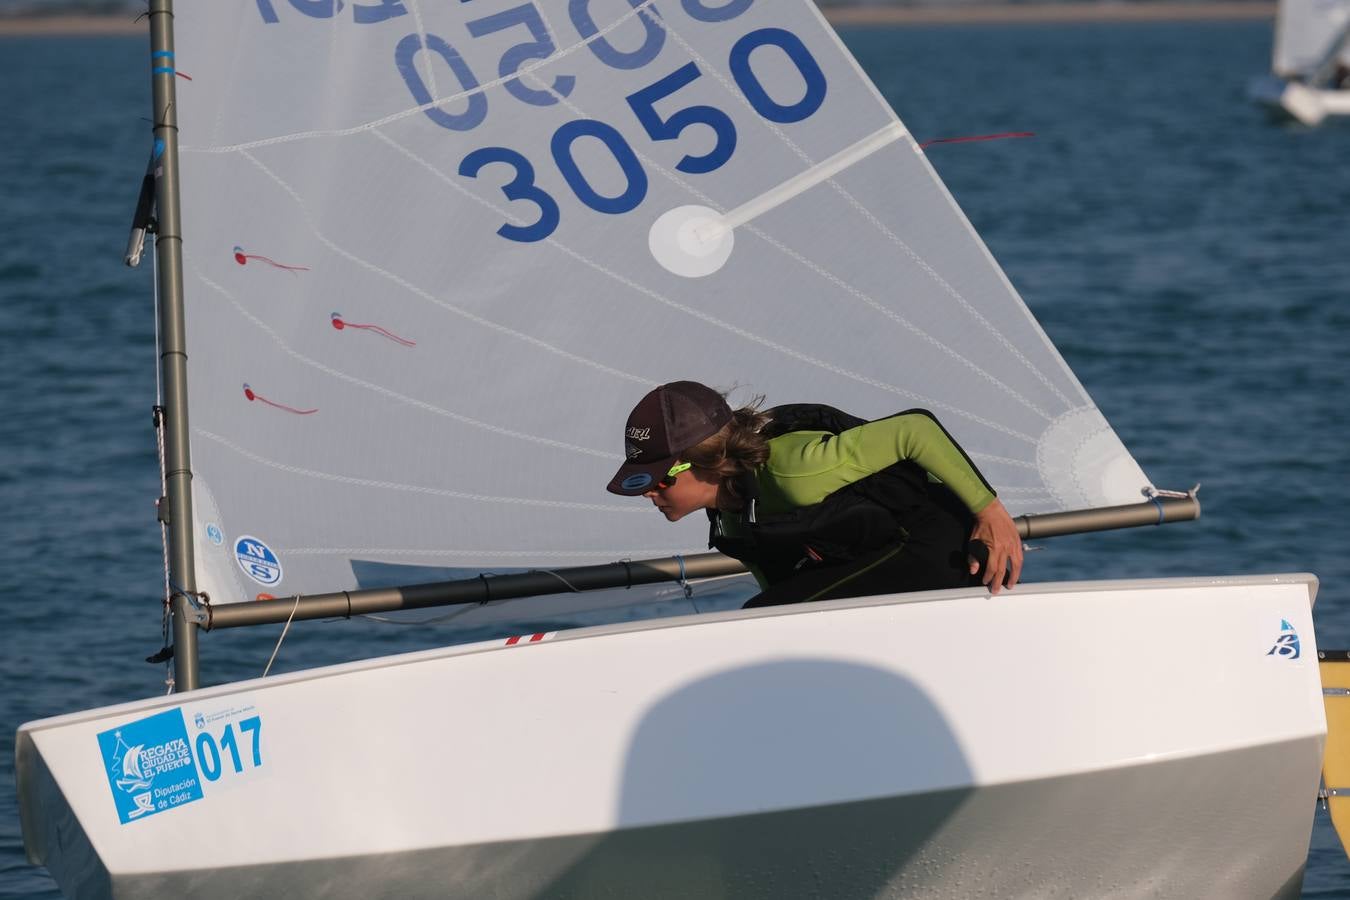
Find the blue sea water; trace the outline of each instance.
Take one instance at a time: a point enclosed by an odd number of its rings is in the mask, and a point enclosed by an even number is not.
[[[1267,68],[1271,28],[1262,22],[922,27],[846,31],[845,39],[919,140],[1029,130],[1034,138],[933,145],[928,155],[1063,354],[1156,484],[1177,489],[1203,482],[1204,518],[1193,524],[1050,541],[1028,561],[1030,579],[1313,571],[1323,580],[1315,617],[1322,647],[1350,646],[1350,560],[1341,513],[1350,507],[1347,340],[1350,336],[1349,126],[1335,123],[1315,130],[1271,123],[1244,99],[1245,80]],[[161,547],[152,504],[160,489],[150,417],[156,367],[149,266],[132,272],[120,264],[127,228],[150,141],[143,38],[0,38],[0,121],[8,125],[0,149],[0,636],[0,736],[28,720],[162,691],[163,669],[141,661],[160,646]],[[438,631],[348,622],[298,626],[277,667],[287,669],[435,645],[446,640]],[[13,744],[3,736],[0,749],[0,896],[55,897],[54,883],[24,860],[12,777]],[[204,636],[204,677],[209,684],[259,674],[278,635],[270,628]],[[1319,813],[1310,850],[1304,897],[1350,897],[1350,866]],[[1183,652],[1159,622],[1158,653]]]

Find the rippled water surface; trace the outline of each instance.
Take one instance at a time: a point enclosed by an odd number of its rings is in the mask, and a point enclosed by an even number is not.
[[[1350,506],[1345,406],[1350,388],[1344,345],[1350,334],[1349,126],[1313,130],[1273,125],[1243,99],[1245,80],[1267,66],[1270,26],[1250,22],[921,28],[847,31],[845,38],[919,140],[1023,130],[1035,138],[932,146],[929,156],[1056,343],[1156,484],[1179,489],[1203,482],[1204,519],[1190,525],[1057,540],[1030,558],[1032,578],[1314,572],[1323,580],[1315,617],[1322,646],[1350,646],[1350,559],[1339,514]],[[152,694],[161,689],[162,670],[141,661],[159,647],[160,545],[151,505],[159,487],[150,415],[155,364],[150,271],[128,271],[119,260],[149,142],[143,40],[127,38],[0,39],[0,120],[8,125],[0,150],[0,522],[0,735],[26,720]],[[358,622],[298,627],[277,664],[282,669],[435,645],[446,639],[435,631]],[[13,745],[0,742],[0,896],[57,896],[50,878],[24,861],[12,778]],[[204,678],[213,682],[259,674],[278,635],[274,628],[205,637]],[[1310,855],[1305,897],[1350,897],[1350,867],[1319,815]],[[1185,651],[1159,622],[1158,653]]]

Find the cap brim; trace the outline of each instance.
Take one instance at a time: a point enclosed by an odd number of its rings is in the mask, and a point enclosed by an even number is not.
[[[608,492],[626,496],[638,496],[653,489],[661,477],[665,475],[676,460],[675,456],[656,461],[640,464],[626,463],[622,465],[607,487]]]

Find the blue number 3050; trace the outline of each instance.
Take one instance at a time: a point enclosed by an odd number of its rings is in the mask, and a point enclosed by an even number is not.
[[[732,77],[754,110],[765,119],[777,123],[794,123],[810,117],[823,105],[827,90],[825,74],[799,37],[780,28],[764,28],[746,34],[731,49],[729,64]],[[648,179],[635,152],[618,130],[599,120],[583,119],[566,122],[555,131],[550,146],[555,164],[576,197],[588,207],[600,213],[621,214],[635,209],[647,195]],[[655,105],[697,79],[702,74],[693,61],[625,98],[638,121],[653,141],[677,140],[689,126],[706,125],[716,138],[713,148],[700,156],[686,155],[675,166],[681,172],[699,175],[717,170],[731,158],[738,140],[731,116],[711,105],[692,105],[663,117]],[[484,147],[467,154],[459,168],[459,174],[475,179],[486,165],[500,163],[513,167],[515,177],[501,189],[508,200],[532,202],[538,210],[535,220],[530,225],[504,224],[496,232],[506,239],[523,242],[541,241],[551,235],[561,221],[559,207],[555,199],[535,183],[535,168],[523,154],[505,147]],[[781,105],[768,94],[751,65],[751,52],[764,45],[780,48],[801,74],[805,89],[800,101]],[[599,140],[614,158],[626,178],[625,189],[610,197],[596,190],[579,167],[572,150],[574,142],[583,136]],[[454,124],[440,123],[458,130],[466,129],[462,118]],[[479,118],[472,107],[465,117]]]

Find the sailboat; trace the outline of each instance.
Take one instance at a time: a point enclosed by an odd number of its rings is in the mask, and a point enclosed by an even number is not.
[[[143,748],[141,744],[124,748],[120,767],[121,771],[121,777],[117,778],[115,783],[119,789],[128,792],[143,790],[151,786],[140,766],[140,754]]]
[[[1350,115],[1350,3],[1345,0],[1281,0],[1278,6],[1271,74],[1252,81],[1248,91],[1252,98],[1276,114],[1310,126],[1319,125],[1327,116]]]
[[[739,566],[706,551],[704,531],[603,492],[621,456],[620,427],[634,401],[654,385],[684,377],[878,417],[916,406],[935,412],[999,491],[1026,538],[1195,518],[1195,494],[1156,490],[1048,339],[902,123],[809,0],[150,1],[155,138],[140,226],[155,235],[174,693],[24,724],[17,737],[16,764],[25,847],[70,897],[913,897],[934,895],[1295,897],[1299,893],[1326,731],[1309,574],[1026,584],[996,597],[977,587],[744,610],[732,599]],[[212,629],[445,605],[497,620],[521,610],[521,630],[506,637],[227,684],[202,686],[197,642]],[[132,793],[115,782],[126,745],[149,788]],[[590,587],[610,590],[604,603],[573,601]]]

